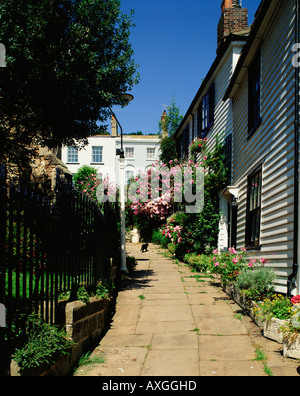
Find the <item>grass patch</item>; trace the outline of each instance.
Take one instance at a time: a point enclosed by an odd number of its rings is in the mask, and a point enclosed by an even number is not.
[[[239,314],[235,314],[234,317],[235,318],[241,321],[242,321],[243,316],[242,313],[237,313]]]
[[[78,362],[77,366],[74,371],[75,374],[77,370],[82,367],[87,366],[98,364],[101,364],[105,363],[105,358],[102,356],[93,356],[91,357],[92,352],[87,352],[86,354],[82,355]]]
[[[267,365],[267,357],[263,350],[261,346],[258,346],[255,351],[256,357],[252,360],[257,361],[262,362],[262,363],[264,367],[264,372],[269,376],[273,376],[273,374],[271,370]]]
[[[195,329],[190,330],[190,332],[196,332],[197,335],[200,335],[200,329],[199,328],[195,328]]]

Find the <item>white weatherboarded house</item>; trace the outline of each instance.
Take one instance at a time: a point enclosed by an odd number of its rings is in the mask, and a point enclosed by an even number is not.
[[[191,104],[175,134],[178,144],[180,157],[184,158],[189,156],[189,145],[197,138],[207,138],[207,149],[213,149],[217,136],[221,143],[224,142],[228,156],[229,165],[231,161],[232,144],[233,122],[233,109],[231,100],[223,101],[223,99],[240,56],[242,50],[247,41],[247,37],[250,31],[248,27],[247,9],[239,7],[238,1],[230,1],[222,2],[221,8],[222,10],[220,22],[218,26],[218,41],[217,56]],[[221,220],[219,226],[220,229],[218,246],[220,251],[224,251],[229,247],[235,245],[235,235],[231,231],[230,223],[231,225],[232,214],[236,212],[236,208],[231,206],[231,201],[228,203],[228,194],[224,196],[220,192],[220,202]],[[239,21],[232,29],[232,20]],[[228,185],[232,184],[229,175]],[[230,29],[226,27],[230,25]]]
[[[299,136],[299,88],[299,70],[292,66],[292,46],[298,41],[299,29],[298,0],[266,0],[261,2],[252,29],[224,98],[226,104],[229,97],[233,106],[233,138],[232,183],[236,188],[238,201],[237,222],[237,247],[246,246],[255,256],[267,259],[267,265],[274,267],[278,277],[277,292],[299,292],[299,272],[297,272],[297,264],[299,260],[299,177],[299,156],[298,152]]]
[[[295,67],[295,54],[292,50],[295,43],[300,43],[299,30],[299,0],[263,0],[256,13],[254,22],[250,30],[245,27],[232,33],[233,19],[245,18],[238,1],[222,0],[222,14],[218,29],[218,49],[216,59],[186,114],[176,133],[181,157],[189,156],[189,144],[197,137],[207,136],[209,149],[214,144],[216,135],[220,135],[224,141],[230,161],[230,175],[227,187],[220,191],[220,207],[221,217],[218,248],[221,252],[232,246],[239,248],[246,247],[251,257],[266,259],[266,265],[275,269],[278,279],[275,286],[278,292],[293,294],[299,293],[300,276],[298,270],[299,254],[299,67]],[[230,28],[231,34],[225,31],[226,17]],[[237,22],[236,27],[241,28],[241,24]],[[205,112],[207,101],[209,110]]]

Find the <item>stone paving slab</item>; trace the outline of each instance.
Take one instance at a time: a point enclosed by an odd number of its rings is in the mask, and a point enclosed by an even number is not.
[[[142,376],[199,376],[199,359],[198,350],[194,348],[195,349],[188,349],[184,351],[180,349],[160,350],[150,350],[150,351],[142,368],[141,375]]]
[[[148,252],[140,253],[140,245],[127,244],[128,254],[136,258],[137,264],[132,278],[125,281],[123,289],[119,291],[116,303],[116,311],[109,329],[91,356],[104,356],[105,363],[83,366],[77,370],[75,376],[234,376],[266,376],[263,363],[255,360],[257,348],[262,349],[267,357],[267,366],[275,376],[298,376],[300,372],[300,363],[292,359],[283,358],[280,345],[263,337],[260,330],[248,316],[243,316],[240,309],[221,289],[214,280],[202,274],[196,274],[183,264],[176,262],[170,257],[166,257],[166,251],[150,243]]]
[[[160,321],[162,322],[157,321],[153,322],[139,322],[136,327],[135,334],[146,334],[148,333],[153,334],[157,334],[165,333],[169,334],[176,333],[188,332],[194,329],[195,324],[194,320],[188,320],[186,321]]]
[[[132,376],[139,376],[142,367],[148,352],[147,347],[100,347],[93,353],[93,357],[100,356],[104,358],[105,362],[101,364],[93,364],[79,368],[76,373],[76,376],[107,376],[111,377]]]
[[[257,362],[249,361],[207,361],[200,364],[200,376],[207,376],[209,377],[214,376],[218,377],[237,376],[252,376],[256,377],[265,376],[264,372],[263,372],[261,367],[261,363]]]

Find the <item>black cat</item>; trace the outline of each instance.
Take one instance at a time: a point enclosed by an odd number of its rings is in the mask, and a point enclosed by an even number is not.
[[[143,243],[145,244],[142,244],[141,248],[141,252],[147,252],[148,250],[148,245],[150,244],[146,243]]]

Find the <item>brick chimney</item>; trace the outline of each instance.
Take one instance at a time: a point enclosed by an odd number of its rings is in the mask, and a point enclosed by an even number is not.
[[[221,4],[221,8],[222,14],[218,26],[218,48],[227,36],[228,36],[232,33],[235,33],[241,30],[248,28],[248,9],[240,7],[240,0],[223,0]]]
[[[118,127],[117,122],[114,116],[112,116],[111,121],[111,136],[115,136],[114,137],[118,136]]]
[[[168,132],[165,120],[167,116],[167,114],[165,110],[164,110],[161,117],[162,133],[162,138],[166,137],[168,136]]]

